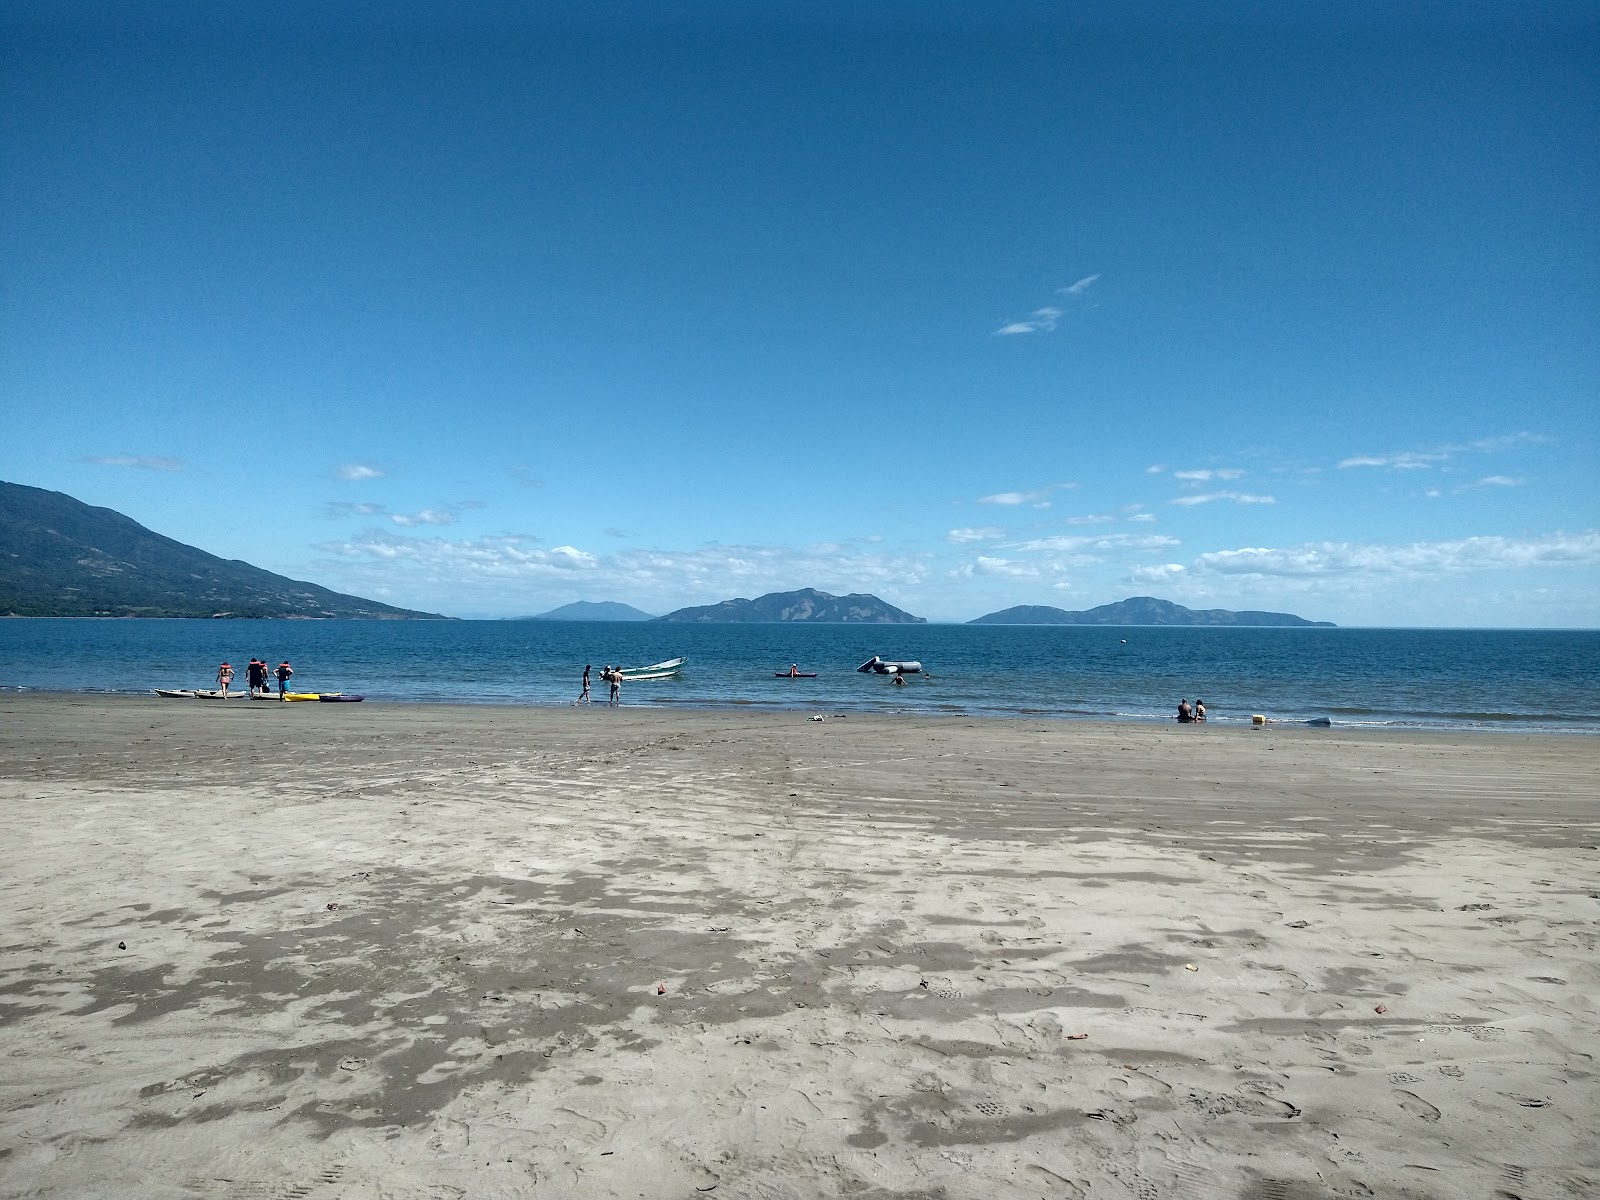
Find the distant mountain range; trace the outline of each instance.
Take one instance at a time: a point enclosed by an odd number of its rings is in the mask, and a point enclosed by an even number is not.
[[[435,614],[402,609],[280,576],[238,560],[225,560],[156,533],[111,509],[88,506],[66,494],[0,481],[0,615],[68,617],[91,616],[418,619],[447,619]]]
[[[609,601],[600,602],[576,601],[538,615],[511,619],[531,621],[644,621],[653,619],[651,615],[624,603]]]
[[[1258,611],[1194,610],[1172,602],[1150,597],[1134,597],[1082,611],[1070,611],[1048,606],[1017,606],[974,619],[968,624],[1025,624],[1167,626],[1331,627],[1333,622],[1308,620],[1292,614]]]
[[[665,622],[803,622],[826,623],[925,623],[925,619],[911,615],[871,595],[855,594],[839,597],[809,588],[796,591],[766,594],[755,599],[736,598],[713,605],[683,608],[654,619]]]

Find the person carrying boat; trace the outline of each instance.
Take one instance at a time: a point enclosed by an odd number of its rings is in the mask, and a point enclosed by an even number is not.
[[[287,681],[294,672],[288,661],[284,660],[278,665],[274,672],[278,685],[278,697],[280,701],[284,701]]]

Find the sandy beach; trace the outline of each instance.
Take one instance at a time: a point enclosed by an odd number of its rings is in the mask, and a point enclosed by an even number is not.
[[[1600,798],[1600,741],[1591,738],[1192,727],[761,712],[301,705],[8,694],[0,716],[0,1196],[364,1198],[543,1197],[1240,1197],[1257,1200],[1339,1197],[1579,1197],[1600,1195]]]

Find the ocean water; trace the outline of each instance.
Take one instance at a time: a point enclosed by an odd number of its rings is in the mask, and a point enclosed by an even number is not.
[[[231,661],[241,689],[249,657],[292,662],[296,688],[366,694],[370,701],[558,705],[575,700],[585,662],[594,667],[594,693],[603,703],[602,665],[639,666],[684,654],[690,660],[680,678],[624,685],[625,705],[750,706],[817,712],[879,711],[1153,721],[1170,719],[1180,697],[1205,700],[1212,722],[1248,722],[1258,712],[1286,722],[1329,717],[1336,725],[1600,733],[1600,632],[1431,630],[914,625],[702,624],[579,622],[371,622],[329,621],[12,619],[0,621],[0,689],[138,693],[155,688],[212,687],[218,663]],[[902,688],[854,669],[871,656],[920,660],[928,673]],[[774,678],[794,662],[817,679]]]

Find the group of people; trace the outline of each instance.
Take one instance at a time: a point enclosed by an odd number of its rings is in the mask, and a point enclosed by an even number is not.
[[[1193,722],[1204,723],[1206,719],[1206,710],[1203,700],[1198,699],[1191,705],[1187,698],[1181,698],[1177,709],[1176,720],[1181,723],[1189,723]]]
[[[294,672],[288,661],[283,661],[275,668],[270,668],[265,661],[252,657],[247,666],[247,682],[251,697],[269,695],[269,674],[277,679],[279,700],[283,700],[287,681]],[[217,673],[218,689],[226,696],[236,672],[226,660],[220,666]]]
[[[601,671],[601,679],[609,684],[609,705],[620,705],[622,676],[621,669],[606,665]],[[580,696],[574,704],[587,704],[592,702],[591,691],[591,664],[586,664],[583,670]]]

